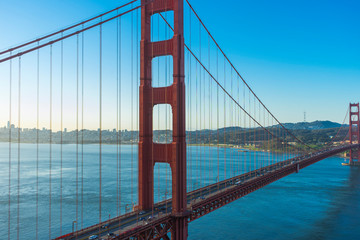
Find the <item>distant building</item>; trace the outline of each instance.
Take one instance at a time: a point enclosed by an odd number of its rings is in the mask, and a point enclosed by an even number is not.
[[[64,133],[67,133],[67,128],[64,128]]]
[[[10,128],[10,121],[8,121],[7,124],[7,128]]]

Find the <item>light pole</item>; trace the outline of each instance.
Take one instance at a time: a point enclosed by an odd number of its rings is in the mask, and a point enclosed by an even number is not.
[[[108,236],[110,232],[109,226],[110,226],[109,224],[107,228],[108,232]],[[109,213],[109,223],[110,225],[110,221],[111,217],[110,218],[111,215]]]
[[[77,222],[76,220],[72,222],[72,232],[74,232],[74,223],[78,223]]]
[[[129,208],[130,204],[126,204],[125,207],[125,213],[129,212],[127,211],[130,210],[130,206]]]

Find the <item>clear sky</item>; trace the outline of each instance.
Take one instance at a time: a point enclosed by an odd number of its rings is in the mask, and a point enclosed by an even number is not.
[[[209,1],[197,0],[190,0],[192,4],[211,32],[240,72],[260,98],[281,122],[296,122],[303,121],[304,110],[307,114],[307,121],[322,120],[328,120],[342,122],[349,102],[360,102],[360,33],[359,29],[360,17],[360,2],[355,0],[315,0],[276,0],[272,1],[262,0],[257,1],[249,0]],[[2,0],[0,4],[0,49],[5,49],[44,34],[49,33],[116,7],[128,1],[120,0],[16,0],[6,1]]]

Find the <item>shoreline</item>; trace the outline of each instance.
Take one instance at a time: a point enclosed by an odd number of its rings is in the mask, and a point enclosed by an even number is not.
[[[195,147],[195,146],[204,147],[210,147],[228,149],[234,149],[239,151],[240,152],[262,152],[275,153],[277,154],[286,152],[279,150],[272,150],[274,151],[268,150],[255,148],[255,149],[243,147],[240,147],[236,145],[228,144],[214,144],[190,143],[185,145]],[[99,145],[100,143],[98,142],[85,142],[82,144],[80,141],[79,143],[73,142],[64,142],[61,144],[66,145]],[[118,143],[101,143],[103,145],[115,145],[113,146],[120,145],[128,146],[134,145],[138,145],[138,142],[133,143],[125,142],[117,144]],[[29,141],[25,141],[27,142],[20,142],[21,145],[22,144],[31,144],[48,145],[51,143],[47,142],[38,142],[40,143]],[[335,156],[337,156],[346,159],[350,158],[339,154]],[[55,145],[59,145],[62,143],[58,142],[53,142],[51,144]],[[9,144],[9,141],[0,141],[0,143]],[[19,142],[17,141],[12,141],[11,144],[18,144]],[[163,144],[165,143],[161,143],[159,144]]]

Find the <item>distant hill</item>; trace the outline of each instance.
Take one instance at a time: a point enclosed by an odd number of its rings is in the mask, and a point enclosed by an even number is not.
[[[315,130],[326,129],[337,128],[341,127],[341,124],[335,122],[327,121],[316,121],[312,122],[308,122],[290,123],[286,123],[282,124],[288,129],[299,130]]]
[[[313,122],[308,122],[288,123],[283,123],[283,124],[287,129],[292,130],[319,130],[337,128],[341,127],[341,124],[335,122],[327,121],[315,121]],[[249,129],[250,128],[234,127],[227,127],[225,128],[219,128],[219,133],[227,132],[240,131],[245,131]],[[204,130],[193,131],[202,134],[207,134],[210,132],[218,131],[213,129],[212,130],[206,129],[202,129]],[[273,127],[278,129],[279,125],[275,125]],[[260,128],[259,126],[256,126],[255,129]],[[349,125],[344,125],[347,126]]]

